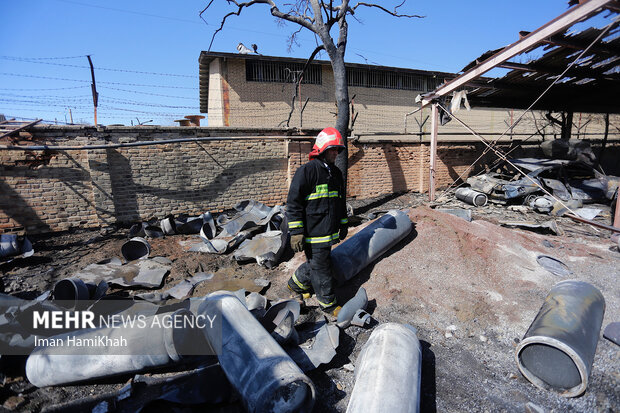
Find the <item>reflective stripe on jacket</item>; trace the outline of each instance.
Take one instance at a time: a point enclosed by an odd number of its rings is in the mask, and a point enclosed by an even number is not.
[[[333,165],[328,165],[319,159],[313,159],[298,169],[294,176],[290,186],[287,201],[287,209],[288,229],[291,234],[304,234],[306,243],[316,247],[325,247],[339,242],[339,232],[342,225],[347,225],[346,200],[343,191],[343,180],[340,171]]]

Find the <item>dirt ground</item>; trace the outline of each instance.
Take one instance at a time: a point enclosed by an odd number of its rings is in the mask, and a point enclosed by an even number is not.
[[[369,328],[350,327],[341,332],[339,350],[332,362],[308,373],[317,390],[315,412],[344,412],[355,383],[353,367],[362,347],[378,323],[393,322],[406,323],[416,327],[423,349],[421,412],[472,412],[489,411],[524,412],[529,401],[548,411],[611,412],[620,410],[620,355],[618,346],[600,336],[587,391],[582,397],[568,399],[536,388],[520,374],[514,359],[515,348],[539,310],[550,287],[565,278],[588,281],[601,290],[607,302],[603,330],[611,321],[620,321],[620,254],[609,233],[565,218],[556,218],[563,236],[545,235],[498,225],[502,221],[528,220],[545,221],[549,216],[491,204],[482,208],[475,208],[454,200],[440,207],[472,209],[474,218],[472,222],[429,208],[426,195],[408,193],[369,200],[350,200],[359,225],[350,230],[349,237],[362,228],[370,218],[390,209],[405,209],[414,224],[412,233],[336,292],[342,303],[363,286],[368,292],[370,312],[375,321]],[[74,274],[88,265],[120,254],[120,248],[127,238],[127,227],[112,230],[86,231],[31,237],[36,252],[34,256],[2,265],[2,292],[32,299],[59,280]],[[261,278],[272,282],[265,295],[271,300],[283,296],[283,287],[291,273],[303,260],[303,254],[286,253],[281,264],[270,270],[253,263],[241,265],[233,261],[232,254],[221,256],[188,252],[184,241],[194,240],[196,236],[175,235],[151,240],[152,256],[165,256],[173,261],[171,272],[166,278],[164,290],[199,271],[214,272],[216,281],[232,290],[246,286],[248,281]],[[38,389],[27,382],[23,375],[23,358],[4,358],[0,359],[0,404],[9,410],[36,411],[65,401],[120,389],[131,377],[122,377],[94,384]],[[241,411],[240,403],[229,403],[215,407],[190,407],[161,403],[147,406],[144,411]],[[573,274],[560,278],[542,268],[535,259],[542,253],[564,261]],[[318,320],[321,316],[311,298],[303,318]],[[604,211],[596,220],[609,225],[609,206],[599,206]],[[212,288],[205,282],[192,295],[206,295]],[[130,295],[144,291],[131,289]]]

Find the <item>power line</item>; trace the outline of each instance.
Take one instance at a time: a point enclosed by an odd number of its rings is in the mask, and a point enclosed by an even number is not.
[[[78,68],[85,69],[90,69],[90,67],[86,66],[67,64],[48,62],[32,60],[31,58],[27,58],[6,56],[0,56],[0,59],[12,61],[32,63],[52,65],[58,66]],[[198,78],[198,76],[192,75],[188,75],[165,73],[153,72],[139,71],[124,69],[107,68],[97,67],[97,70],[120,72],[131,73],[165,76],[178,77],[194,78]]]
[[[106,89],[119,91],[138,94],[149,95],[154,96],[165,97],[181,99],[195,100],[197,98],[195,97],[185,97],[169,95],[153,93],[136,91],[124,89],[109,87],[103,86],[105,87],[101,87],[102,89]]]
[[[67,0],[56,0],[56,1],[88,7],[109,10],[114,11],[131,14],[139,15],[149,17],[153,17],[168,20],[179,21],[188,23],[201,24],[200,22],[192,20],[177,18],[146,13],[127,10],[109,7],[95,5],[83,3],[75,1]]]
[[[61,88],[0,88],[0,90],[9,91],[42,91],[63,90],[68,90],[75,89],[88,88],[89,86],[84,85],[86,86],[65,87]]]
[[[27,59],[34,60],[57,60],[72,59],[81,58],[85,57],[85,55],[81,55],[79,56],[57,57],[43,57],[29,58]],[[1,57],[12,58],[9,56],[3,56]],[[19,59],[21,58],[15,57],[15,59]]]
[[[116,82],[97,82],[104,84],[122,85],[129,86],[150,87],[163,88],[186,89],[193,90],[197,90],[200,88],[192,87],[173,86],[165,85],[141,84],[130,83]],[[51,77],[31,75],[19,74],[14,73],[0,72],[0,75],[23,77],[44,79],[55,80],[70,81],[75,82],[90,83],[92,82],[88,80],[72,79]]]

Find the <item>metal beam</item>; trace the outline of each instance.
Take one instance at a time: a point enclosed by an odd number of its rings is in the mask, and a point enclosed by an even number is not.
[[[466,85],[470,81],[478,77],[511,58],[528,50],[555,34],[560,32],[591,15],[607,5],[617,0],[589,0],[570,9],[566,12],[518,41],[506,47],[501,51],[465,73],[454,80],[443,85],[423,98],[421,103],[422,107],[430,104],[432,100],[446,95],[455,90]]]
[[[432,104],[431,121],[430,158],[429,188],[430,201],[435,201],[435,175],[436,157],[437,147],[438,125],[439,121],[438,116],[438,108],[437,104]]]

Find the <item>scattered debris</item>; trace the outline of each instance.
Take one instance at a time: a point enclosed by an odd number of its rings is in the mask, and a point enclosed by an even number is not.
[[[278,230],[276,231],[270,231],[257,235],[251,239],[244,240],[235,252],[233,256],[237,261],[242,262],[255,259],[258,264],[263,265],[268,268],[273,268],[278,264],[281,256],[286,246],[288,233],[283,231]]]
[[[467,182],[473,190],[486,194],[493,200],[503,202],[524,198],[530,194],[543,193],[541,187],[563,201],[576,200],[587,202],[610,200],[614,190],[618,187],[618,177],[607,176],[602,174],[589,165],[582,162],[572,161],[526,158],[512,159],[512,163],[523,170],[528,171],[526,176],[507,163],[501,164],[502,172],[493,172],[468,178]]]
[[[461,209],[453,209],[437,208],[436,210],[439,212],[450,214],[458,217],[470,222],[472,221],[472,212],[471,210]]]
[[[339,340],[340,330],[336,325],[320,322],[301,329],[298,333],[301,344],[295,346],[289,345],[284,348],[290,356],[301,369],[306,372],[316,369],[322,364],[329,363],[334,357],[339,344]]]
[[[527,402],[525,406],[525,413],[545,413],[545,410],[541,407],[531,402]]]
[[[616,344],[620,346],[620,322],[613,322],[608,324],[604,331],[603,336],[607,339]]]
[[[577,397],[586,391],[605,310],[605,301],[600,291],[592,285],[582,281],[568,280],[556,284],[549,292],[539,312],[516,349],[515,357],[520,371],[527,379],[539,388],[556,391],[563,397]]]
[[[568,266],[561,261],[555,258],[545,255],[539,255],[537,258],[537,262],[544,268],[548,271],[555,275],[560,276],[567,276],[572,274]]]
[[[13,234],[0,234],[0,258],[11,257],[25,258],[33,255],[34,251],[31,243],[27,237]]]
[[[351,323],[353,319],[359,310],[364,310],[368,304],[368,300],[366,290],[361,286],[355,296],[345,303],[338,314],[337,319],[337,323],[338,327],[343,328],[347,328]]]
[[[516,222],[512,221],[506,222],[502,222],[501,225],[507,227],[524,229],[536,232],[543,234],[562,235],[564,234],[559,228],[555,220],[550,220],[539,223],[535,222]]]
[[[354,315],[351,321],[351,324],[360,327],[365,327],[369,325],[371,323],[372,319],[369,313],[362,309],[358,309]]]
[[[585,219],[592,220],[602,212],[602,209],[590,208],[579,208],[575,210],[576,214]]]

